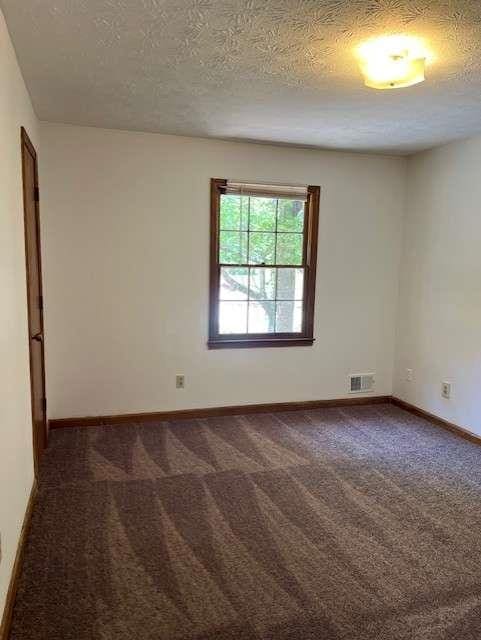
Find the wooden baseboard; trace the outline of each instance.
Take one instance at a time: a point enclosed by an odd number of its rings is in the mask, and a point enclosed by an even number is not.
[[[5,603],[2,620],[0,628],[0,640],[8,640],[10,633],[13,612],[18,585],[24,554],[26,542],[30,527],[33,509],[37,492],[37,483],[34,481],[28,502],[18,543],[17,550]]]
[[[321,408],[391,403],[417,416],[428,420],[474,443],[481,444],[481,437],[474,434],[459,426],[400,399],[394,396],[365,396],[359,397],[323,400],[259,404],[253,404],[181,410],[157,412],[124,414],[55,419],[49,420],[49,429],[55,429],[69,427],[106,425],[113,425],[127,423],[140,423],[154,421],[173,421],[258,413],[270,413]]]
[[[469,441],[477,444],[481,444],[481,436],[478,436],[471,432],[459,426],[422,409],[418,407],[393,396],[391,399],[391,403],[419,417],[426,419],[447,430]]]
[[[320,408],[378,404],[391,402],[391,396],[366,396],[340,399],[291,402],[264,404],[253,404],[207,408],[192,409],[160,412],[112,415],[71,418],[53,419],[49,421],[49,428],[54,429],[68,427],[87,426],[110,425],[139,422],[183,420],[258,413],[270,413],[299,410],[306,410]]]

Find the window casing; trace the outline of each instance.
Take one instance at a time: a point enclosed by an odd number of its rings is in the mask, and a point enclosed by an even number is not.
[[[305,187],[305,197],[297,196],[294,188],[271,185],[241,185],[237,188],[225,179],[211,179],[211,214],[209,348],[296,346],[312,345],[314,340],[313,331],[319,204],[320,188],[316,186]]]

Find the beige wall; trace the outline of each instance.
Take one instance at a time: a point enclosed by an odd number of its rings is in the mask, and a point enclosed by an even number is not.
[[[395,393],[403,399],[481,435],[481,395],[478,387],[481,377],[481,219],[480,211],[481,193],[481,136],[449,145],[410,158],[408,168],[408,193],[401,277],[395,385]],[[441,381],[453,382],[453,396],[449,401],[441,398]],[[405,371],[409,368],[413,370],[413,381],[407,382]]]
[[[37,144],[37,123],[15,56],[1,11],[0,12],[0,293],[0,394],[0,531],[2,542],[2,557],[0,565],[0,618],[15,556],[21,526],[33,480],[32,436],[29,377],[25,263],[23,225],[23,205],[20,150],[20,125],[25,126],[33,142]]]
[[[405,159],[318,151],[58,125],[41,124],[42,160],[40,164],[43,224],[48,398],[50,418],[163,410],[248,403],[347,397],[347,377],[350,372],[377,372],[376,394],[391,394],[398,275],[405,182]],[[314,347],[208,351],[206,347],[207,329],[209,224],[209,178],[233,177],[316,184],[322,186]],[[176,373],[186,374],[186,390],[175,390]]]

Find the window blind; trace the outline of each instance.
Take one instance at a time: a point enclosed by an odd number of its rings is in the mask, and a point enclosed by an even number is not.
[[[307,201],[308,190],[307,186],[301,185],[273,184],[263,183],[243,182],[235,180],[228,180],[225,191],[228,194],[232,194],[259,197],[279,198],[302,201]]]

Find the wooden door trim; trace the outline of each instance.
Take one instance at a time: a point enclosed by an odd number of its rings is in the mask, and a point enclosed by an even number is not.
[[[25,153],[27,149],[34,159],[35,171],[34,169],[35,209],[36,236],[38,249],[39,289],[42,302],[40,317],[40,325],[42,337],[44,333],[43,310],[43,295],[41,251],[39,219],[39,201],[38,192],[39,186],[37,153],[23,125],[21,131],[21,152],[22,174],[22,184],[24,219],[24,231],[27,297],[28,337],[30,379],[32,429],[35,477],[37,476],[39,459],[41,453],[39,440],[35,425],[34,408],[33,401],[34,395],[33,365],[31,339],[32,334],[30,300],[30,269],[28,259],[27,214],[27,189],[25,171]],[[44,393],[46,388],[45,373],[45,360],[44,345],[42,345],[42,382]],[[45,419],[43,429],[44,444],[47,444],[48,432],[48,425],[45,400],[44,405]]]

